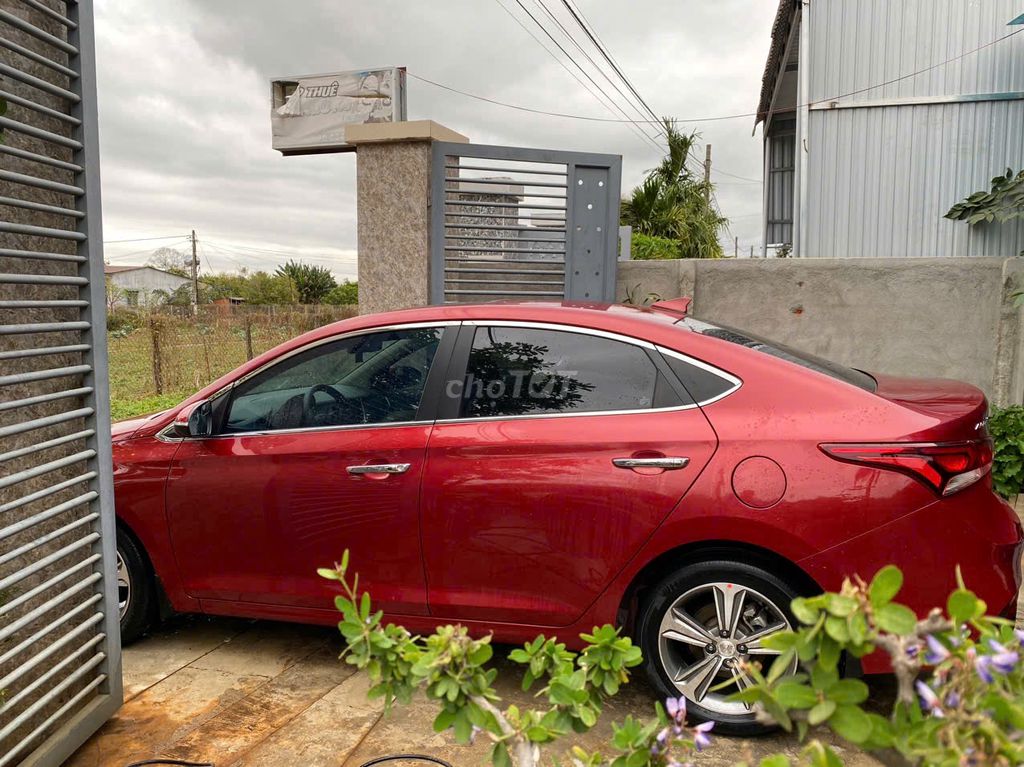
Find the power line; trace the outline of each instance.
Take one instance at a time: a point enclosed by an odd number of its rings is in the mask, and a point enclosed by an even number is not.
[[[604,96],[604,100],[592,89],[574,72],[527,27],[501,0],[495,0],[502,9],[543,49],[567,72],[604,107],[614,114],[615,112],[614,106],[607,103],[608,97]],[[612,121],[618,123],[629,123],[631,130],[643,140],[653,144],[660,153],[661,147],[642,131],[635,120],[617,120]]]
[[[639,114],[642,120],[646,121],[645,111],[635,105],[627,94],[622,91],[616,83],[590,55],[562,23],[560,19],[547,7],[543,0],[534,0],[535,4],[542,9],[548,18],[552,20],[562,33],[586,59],[594,68],[612,87],[633,110]],[[658,131],[662,136],[666,135],[664,128],[658,125]]]
[[[624,117],[631,122],[642,132],[637,121],[631,119],[625,111],[616,103],[614,99],[605,92],[590,75],[565,49],[555,38],[545,26],[529,11],[521,0],[514,0],[517,4],[540,29],[556,46],[569,61],[586,77],[588,81],[604,95],[608,98],[616,110]],[[652,142],[660,152],[661,148],[653,138],[644,134],[648,140]]]
[[[594,122],[617,123],[634,123],[661,124],[661,119],[641,120],[599,117],[542,110],[509,103],[485,97],[438,82],[407,71],[407,75],[434,86],[471,98],[515,110],[555,117]],[[819,102],[835,101],[907,80],[959,60],[993,46],[1007,39],[1024,32],[1022,28],[983,45],[927,67],[889,80],[837,95]],[[692,118],[679,118],[679,123],[695,123],[721,121],[757,117],[759,112],[747,112],[724,115]],[[811,106],[811,102],[798,105],[793,109],[798,109]]]
[[[607,48],[599,38],[582,12],[567,0],[562,0],[562,4],[570,13],[576,22],[609,64],[614,71],[651,117],[658,121],[658,116],[640,95],[613,58]]]
[[[189,235],[185,234],[183,235],[175,235],[127,239],[113,240],[103,240],[103,244],[129,243],[134,242],[151,241],[173,239],[184,239],[189,237]]]

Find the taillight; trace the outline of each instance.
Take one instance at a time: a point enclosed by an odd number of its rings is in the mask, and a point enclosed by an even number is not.
[[[822,451],[837,460],[901,472],[920,481],[941,495],[947,496],[964,489],[984,477],[991,469],[993,452],[991,439],[952,443],[881,443],[859,444],[823,444],[819,446]]]

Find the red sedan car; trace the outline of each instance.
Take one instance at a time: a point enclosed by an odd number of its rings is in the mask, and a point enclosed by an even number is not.
[[[959,563],[968,584],[996,611],[1011,608],[1017,593],[1016,551],[1022,534],[1014,513],[990,488],[991,444],[985,429],[987,403],[979,389],[955,381],[896,378],[849,369],[737,331],[687,317],[683,300],[643,309],[614,305],[496,304],[426,308],[355,318],[317,329],[262,355],[165,413],[115,425],[114,451],[123,638],[142,634],[162,603],[177,611],[334,624],[333,590],[315,571],[351,549],[354,568],[389,618],[419,632],[453,621],[512,643],[553,633],[566,640],[607,621],[625,626],[643,647],[649,679],[661,693],[688,697],[693,712],[737,733],[758,729],[751,712],[718,687],[738,657],[771,655],[761,640],[793,622],[787,605],[794,596],[838,588],[846,574],[869,575],[893,562],[907,574],[903,599],[919,612],[944,603]]]

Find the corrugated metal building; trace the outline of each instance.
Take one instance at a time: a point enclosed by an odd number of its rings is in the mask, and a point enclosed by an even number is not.
[[[771,255],[774,245],[790,244],[796,257],[908,257],[1013,256],[1024,250],[1024,221],[972,227],[942,218],[950,207],[971,193],[989,187],[993,176],[1024,166],[1024,26],[1007,26],[1024,8],[1020,0],[780,0],[762,87],[758,121],[764,123],[765,157],[764,240]]]

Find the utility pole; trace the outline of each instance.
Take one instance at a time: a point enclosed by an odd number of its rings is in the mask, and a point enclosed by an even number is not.
[[[710,204],[710,196],[711,190],[710,179],[712,163],[712,146],[710,143],[706,145],[706,156],[704,166],[705,202]]]
[[[193,315],[198,315],[199,296],[198,275],[197,242],[195,230],[193,229],[191,233],[192,258],[191,263],[191,273],[193,285],[193,296],[192,307]]]
[[[739,249],[738,240],[738,236],[736,236],[734,241],[735,243],[734,258],[738,259]]]

